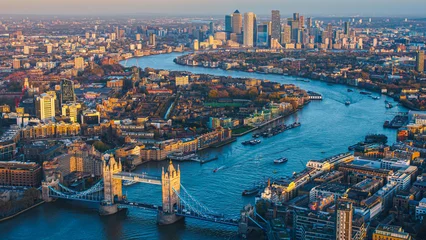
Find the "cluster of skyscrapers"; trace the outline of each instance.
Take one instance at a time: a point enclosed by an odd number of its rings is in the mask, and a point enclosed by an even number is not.
[[[242,14],[237,9],[234,13],[225,16],[225,30],[229,35],[229,40],[242,44],[245,47],[262,47],[279,48],[283,46],[286,48],[313,48],[315,44],[324,48],[341,48],[348,47],[350,43],[355,48],[362,48],[362,39],[357,39],[353,30],[350,29],[350,22],[345,22],[340,30],[333,29],[331,24],[321,26],[321,22],[313,22],[311,17],[306,19],[298,13],[294,13],[292,17],[284,19],[281,16],[279,10],[271,10],[271,21],[264,21],[260,22],[254,13],[250,12]]]
[[[272,10],[271,21],[269,21],[258,23],[256,15],[252,12],[244,13],[244,17],[237,9],[233,14],[225,16],[225,31],[230,34],[229,39],[233,41],[241,43],[247,47],[251,47],[255,46],[264,47],[274,45],[274,43],[283,44],[294,42],[295,43],[302,43],[302,35],[305,28],[305,24],[304,17],[299,15],[299,13],[294,13],[292,18],[288,18],[285,24],[281,24],[281,18],[279,10]],[[308,18],[307,28],[313,27],[311,18]]]

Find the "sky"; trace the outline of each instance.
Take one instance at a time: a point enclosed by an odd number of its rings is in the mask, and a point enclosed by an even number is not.
[[[241,12],[247,12],[251,11],[257,14],[269,14],[272,9],[276,9],[281,11],[283,16],[295,12],[300,12],[301,14],[315,16],[363,16],[382,17],[380,16],[426,17],[426,0],[154,0],[45,0],[0,0],[0,14],[27,14],[50,15],[123,15],[127,14],[182,15],[195,15],[200,16],[207,15],[222,15],[230,13],[237,9]]]

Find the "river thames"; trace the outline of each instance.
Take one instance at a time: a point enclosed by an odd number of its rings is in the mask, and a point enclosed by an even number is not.
[[[217,156],[218,160],[201,165],[195,162],[180,163],[181,175],[181,182],[193,196],[214,210],[237,217],[241,208],[248,203],[254,203],[254,197],[242,197],[241,192],[256,182],[268,177],[290,176],[293,172],[302,170],[309,159],[318,159],[347,151],[347,147],[361,141],[368,133],[385,133],[388,137],[389,143],[394,143],[396,136],[396,130],[383,129],[383,121],[393,119],[393,113],[407,110],[399,105],[390,110],[385,108],[384,100],[394,101],[382,95],[380,101],[361,94],[356,88],[353,92],[347,92],[348,87],[341,85],[330,86],[323,82],[315,81],[305,82],[297,81],[292,77],[210,69],[177,65],[172,60],[182,53],[174,53],[133,59],[123,62],[127,66],[138,65],[143,68],[148,67],[160,69],[237,77],[245,77],[263,79],[286,84],[292,83],[306,90],[317,92],[323,95],[323,101],[312,101],[304,109],[285,119],[288,124],[298,119],[302,126],[266,139],[262,139],[262,143],[255,146],[244,146],[240,143],[251,138],[251,133],[241,137],[235,142],[218,149],[203,151],[200,156]],[[54,203],[46,203],[15,218],[0,224],[2,239],[176,239],[232,239],[236,237],[236,228],[187,219],[183,222],[168,226],[156,226],[156,217],[154,213],[136,209],[129,209],[128,214],[120,214],[108,217],[99,217],[95,206],[81,205],[71,202],[58,201]],[[161,186],[136,184],[123,188],[129,200],[158,204],[161,204]],[[153,175],[160,175],[162,167],[169,164],[165,161],[145,163],[137,168],[135,172],[146,172]],[[273,160],[279,157],[286,157],[290,160],[286,164],[274,165]],[[216,167],[223,167],[218,172],[212,172]],[[344,106],[347,100],[351,101],[351,106]]]

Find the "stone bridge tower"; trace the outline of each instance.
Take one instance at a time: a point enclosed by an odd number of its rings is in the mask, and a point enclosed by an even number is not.
[[[108,215],[116,213],[118,210],[117,206],[114,202],[122,200],[122,179],[113,179],[113,175],[122,171],[121,161],[116,161],[112,155],[104,155],[103,175],[104,187],[104,199],[101,204],[100,211],[101,215]]]
[[[166,172],[165,172],[163,167],[162,174],[162,201],[163,211],[158,213],[157,221],[161,225],[171,224],[183,218],[175,214],[174,209],[179,205],[180,201],[175,191],[180,193],[180,170],[178,165],[177,171],[173,165],[171,160]]]

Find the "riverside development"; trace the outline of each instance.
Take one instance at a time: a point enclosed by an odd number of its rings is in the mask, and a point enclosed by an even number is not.
[[[396,93],[374,92],[362,85],[346,86],[327,81],[311,81],[302,75],[267,74],[243,69],[202,68],[174,63],[189,56],[181,52],[137,57],[137,46],[132,51],[120,49],[140,41],[142,47],[159,53],[171,36],[180,41],[186,36],[184,31],[164,32],[159,29],[125,27],[109,34],[109,26],[100,20],[101,35],[70,36],[66,41],[52,39],[53,44],[45,47],[63,55],[61,59],[43,52],[44,48],[22,33],[16,32],[2,42],[16,41],[35,46],[20,58],[26,65],[2,71],[2,83],[5,87],[1,108],[2,120],[0,179],[0,210],[2,238],[11,239],[243,239],[374,239],[398,235],[398,239],[426,239],[423,217],[426,212],[424,164],[425,150],[424,144],[425,112],[409,110],[399,103],[405,97],[415,104],[422,104],[422,72],[406,74],[398,84],[408,84],[418,91]],[[51,68],[33,66],[33,60],[46,54],[59,63]],[[14,56],[7,44],[3,44],[4,60]],[[239,42],[240,33],[229,34],[231,44]],[[209,30],[217,34],[221,29],[213,24]],[[416,35],[412,40],[424,42],[424,37]],[[409,69],[410,59],[399,67]],[[67,50],[78,56],[68,58]],[[137,37],[132,31],[146,33]],[[326,29],[335,33],[339,27]],[[303,23],[298,13],[294,18]],[[278,41],[270,41],[276,49]],[[235,52],[245,53],[246,47]],[[211,45],[198,44],[206,49]],[[157,47],[157,40],[165,44]],[[239,11],[231,16],[238,18]]]

